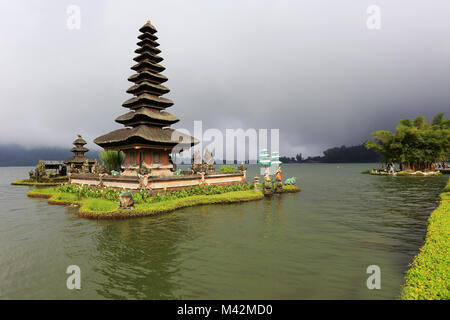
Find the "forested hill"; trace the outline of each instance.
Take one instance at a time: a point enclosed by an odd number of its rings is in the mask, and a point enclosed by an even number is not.
[[[39,160],[64,160],[74,155],[66,148],[33,148],[29,149],[14,145],[0,145],[0,166],[35,166]],[[295,158],[281,157],[280,160],[284,163],[339,163],[376,162],[380,161],[380,157],[375,151],[366,149],[363,145],[347,147],[345,146],[331,148],[324,151],[324,156],[311,157],[303,159],[299,153]],[[91,150],[86,155],[94,159],[98,159],[98,154],[99,150]]]
[[[296,157],[280,157],[280,161],[284,163],[362,163],[377,162],[381,161],[379,154],[372,150],[368,150],[363,144],[361,145],[347,147],[345,146],[329,148],[323,152],[324,156],[309,157],[305,159],[302,158],[301,154],[297,154]]]
[[[34,148],[28,149],[20,146],[12,145],[0,145],[0,166],[36,166],[38,160],[64,160],[74,155],[66,148]],[[98,150],[91,150],[86,155],[94,159],[98,159]]]

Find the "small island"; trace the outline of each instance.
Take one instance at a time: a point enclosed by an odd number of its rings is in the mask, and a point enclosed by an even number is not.
[[[444,119],[444,113],[439,113],[434,118],[431,124],[424,116],[418,116],[414,120],[406,119],[401,119],[398,124],[395,132],[382,130],[371,133],[374,140],[368,140],[365,145],[368,149],[372,149],[379,153],[386,162],[379,168],[370,170],[366,170],[360,173],[367,174],[376,175],[428,177],[443,174],[448,174],[450,171],[447,163],[450,150],[450,119]]]
[[[273,151],[271,159],[265,153],[259,164],[266,168],[264,183],[260,184],[257,176],[251,184],[246,181],[246,166],[242,164],[236,168],[232,166],[223,166],[217,172],[212,153],[206,148],[202,158],[199,149],[194,152],[191,169],[185,172],[177,168],[172,159],[176,154],[188,150],[200,142],[195,139],[169,127],[180,119],[165,110],[173,105],[173,101],[162,96],[171,91],[162,84],[169,79],[160,73],[166,69],[160,63],[163,59],[159,56],[156,29],[149,21],[139,29],[137,56],[133,60],[137,63],[130,68],[136,72],[127,79],[134,84],[126,91],[134,96],[121,105],[130,110],[116,119],[124,128],[112,131],[93,140],[105,150],[100,154],[101,164],[85,156],[88,149],[84,147],[87,142],[80,136],[73,142],[74,146],[71,150],[75,155],[64,162],[65,168],[60,170],[61,182],[54,177],[48,177],[46,162],[40,162],[36,170],[30,173],[30,184],[41,186],[55,186],[50,188],[38,188],[27,193],[28,197],[47,198],[50,204],[71,205],[81,206],[77,214],[81,217],[98,219],[127,218],[151,215],[167,212],[183,207],[204,204],[222,204],[258,200],[274,194],[291,193],[301,191],[295,185],[295,178],[289,178],[283,183],[278,152]],[[271,167],[276,173],[274,180],[269,173]],[[63,176],[67,170],[67,177]]]

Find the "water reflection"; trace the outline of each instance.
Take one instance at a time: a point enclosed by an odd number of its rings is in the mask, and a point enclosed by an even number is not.
[[[179,255],[178,243],[190,229],[185,220],[179,217],[172,219],[164,217],[153,217],[145,219],[138,219],[126,221],[105,222],[95,239],[98,254],[94,257],[97,266],[94,270],[104,277],[97,282],[100,288],[96,291],[103,297],[114,299],[130,298],[141,299],[172,299],[176,298],[172,293],[176,284],[172,280],[172,276],[177,270],[174,262]]]
[[[303,192],[297,194],[289,194],[260,201],[232,205],[191,207],[161,216],[130,220],[108,221],[95,221],[77,218],[75,208],[50,206],[43,200],[26,198],[25,193],[28,188],[10,186],[9,182],[23,177],[28,170],[20,168],[12,174],[0,167],[0,197],[2,201],[0,232],[0,298],[45,298],[170,299],[175,298],[198,299],[364,299],[397,298],[409,263],[423,242],[427,220],[431,211],[437,204],[441,190],[448,177],[424,178],[362,176],[359,172],[372,165],[286,165],[284,171],[285,177],[296,176]],[[70,292],[65,288],[66,269],[69,264],[79,264],[82,270],[83,283],[80,292]],[[383,270],[382,290],[376,292],[367,290],[365,269],[369,264],[378,264]],[[258,168],[250,166],[248,174],[253,177]]]

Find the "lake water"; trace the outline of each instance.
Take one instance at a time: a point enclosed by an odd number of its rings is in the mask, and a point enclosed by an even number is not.
[[[398,299],[407,266],[423,244],[427,219],[438,203],[440,193],[449,177],[386,177],[361,175],[359,171],[376,166],[371,164],[302,164],[282,166],[284,178],[295,176],[302,192],[244,204],[199,206],[183,209],[164,215],[129,220],[107,221],[86,220],[76,216],[77,208],[50,205],[43,199],[28,199],[25,194],[31,188],[20,186],[10,186],[10,182],[27,176],[28,168],[0,168],[0,299],[276,299]],[[68,290],[66,286],[66,267],[77,264],[81,269],[81,290]],[[381,269],[381,290],[369,290],[366,286],[368,265],[378,265]],[[250,167],[249,176],[254,177],[257,167]]]

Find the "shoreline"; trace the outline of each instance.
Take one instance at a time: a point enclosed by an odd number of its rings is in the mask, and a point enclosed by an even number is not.
[[[379,176],[406,177],[434,177],[439,176],[447,173],[441,173],[443,172],[439,170],[433,171],[428,171],[424,172],[420,171],[400,171],[392,173],[373,169],[371,170],[365,170],[359,173],[364,174],[366,174],[375,176]]]
[[[67,181],[55,182],[39,182],[31,181],[28,179],[21,179],[10,183],[12,184],[10,185],[25,186],[39,186],[46,187],[55,186],[59,186],[64,184],[68,182]]]
[[[196,195],[178,199],[152,203],[136,204],[134,209],[119,209],[118,203],[109,200],[94,198],[87,198],[75,199],[72,194],[52,192],[47,189],[33,189],[27,193],[27,197],[34,198],[48,199],[48,203],[54,205],[62,205],[67,206],[74,205],[80,207],[77,213],[79,217],[91,219],[122,219],[149,216],[170,212],[181,208],[198,205],[238,203],[264,199],[263,193],[254,190],[236,191],[212,195]],[[109,209],[104,209],[96,210],[96,207],[106,205]],[[72,199],[67,199],[68,196],[72,196]]]
[[[59,192],[51,188],[45,189],[33,189],[26,193],[28,197],[33,198],[48,199],[47,203],[52,205],[79,206],[77,214],[79,217],[91,219],[123,219],[150,216],[167,213],[182,208],[200,205],[217,204],[232,204],[260,200],[264,199],[263,192],[254,189],[242,191],[234,191],[210,195],[194,195],[182,198],[151,203],[136,203],[134,209],[119,209],[118,202],[99,198],[78,198],[75,194]],[[296,193],[301,191],[297,186],[289,186],[288,188],[284,188],[283,193]],[[108,208],[106,209],[98,209],[100,208]]]
[[[450,179],[440,195],[440,202],[438,207],[430,214],[425,241],[419,252],[413,259],[409,265],[410,269],[406,272],[405,281],[400,297],[401,300],[450,300],[450,203]]]

